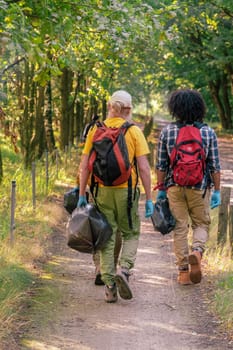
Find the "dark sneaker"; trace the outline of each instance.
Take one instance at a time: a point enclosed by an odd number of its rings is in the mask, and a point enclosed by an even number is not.
[[[95,283],[94,281],[95,285],[100,285],[98,286],[103,285],[104,285],[104,283],[101,278],[101,274],[99,273],[97,273],[95,279]]]
[[[129,275],[130,274],[124,273],[122,270],[120,273],[116,274],[115,279],[116,284],[118,289],[118,291],[122,299],[132,299],[133,296],[130,288],[128,283]]]
[[[109,286],[105,285],[105,301],[109,303],[113,303],[117,301],[118,298],[117,293],[117,288],[115,284],[113,286]]]

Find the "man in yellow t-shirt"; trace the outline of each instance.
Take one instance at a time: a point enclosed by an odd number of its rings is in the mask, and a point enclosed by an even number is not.
[[[133,267],[135,262],[140,232],[140,223],[138,211],[138,204],[140,192],[138,187],[136,191],[131,208],[132,228],[130,227],[127,214],[128,194],[128,181],[118,186],[103,186],[100,183],[96,200],[99,210],[104,213],[113,230],[113,234],[105,246],[100,252],[100,263],[101,277],[105,284],[105,302],[117,302],[117,289],[122,299],[132,299],[132,293],[128,283],[129,281],[130,271]],[[146,200],[145,207],[145,216],[150,217],[153,213],[153,206],[151,194],[151,177],[150,168],[147,157],[149,150],[145,137],[139,127],[133,125],[127,131],[125,136],[129,157],[130,163],[133,164],[136,157],[138,172],[145,191]],[[125,122],[131,120],[132,108],[132,100],[130,94],[122,90],[117,90],[111,97],[108,104],[108,115],[105,123],[107,127],[121,127]],[[88,169],[88,161],[92,145],[93,138],[96,128],[95,126],[88,134],[84,147],[80,167],[80,187],[78,207],[87,205],[85,194],[87,184],[90,173]],[[120,231],[122,236],[122,246],[121,255],[119,261],[120,269],[117,274],[114,262],[114,251],[116,235],[116,231]],[[136,182],[136,172],[134,167],[132,173],[132,185],[134,189]]]

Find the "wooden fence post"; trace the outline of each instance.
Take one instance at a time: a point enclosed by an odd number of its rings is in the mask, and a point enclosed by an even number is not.
[[[36,163],[34,162],[32,162],[32,199],[33,209],[37,208],[36,207]]]
[[[47,149],[45,152],[45,164],[46,180],[46,195],[48,192],[49,176],[49,153]]]
[[[223,245],[226,243],[227,239],[227,235],[229,218],[229,207],[231,192],[231,188],[229,187],[222,187],[221,190],[221,204],[219,208],[219,213],[218,228],[217,243]]]
[[[14,242],[14,238],[15,222],[15,215],[16,197],[16,182],[14,179],[11,184],[11,211],[10,234],[10,243],[12,246]]]

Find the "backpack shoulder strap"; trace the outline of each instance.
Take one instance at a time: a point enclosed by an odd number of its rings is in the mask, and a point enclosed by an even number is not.
[[[132,126],[136,124],[132,123],[131,123],[127,121],[125,122],[124,122],[120,128],[123,129],[125,129],[125,132]]]
[[[103,123],[105,122],[97,121],[96,120],[95,124],[97,127],[98,129],[98,127],[107,126]]]
[[[200,129],[204,126],[207,126],[207,124],[202,122],[194,122],[193,125],[199,129]]]

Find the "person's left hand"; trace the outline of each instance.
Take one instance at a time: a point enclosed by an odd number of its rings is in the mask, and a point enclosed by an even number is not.
[[[216,208],[217,207],[221,204],[221,200],[220,191],[218,190],[214,190],[211,196],[210,207],[212,209]]]
[[[79,196],[79,199],[77,205],[78,208],[86,207],[87,203],[87,201],[86,196]]]
[[[147,200],[145,204],[145,217],[148,218],[152,216],[154,211],[154,205],[152,201],[153,200]]]
[[[156,197],[156,201],[160,200],[161,199],[166,199],[167,197],[167,192],[164,190],[159,190],[157,196]]]

